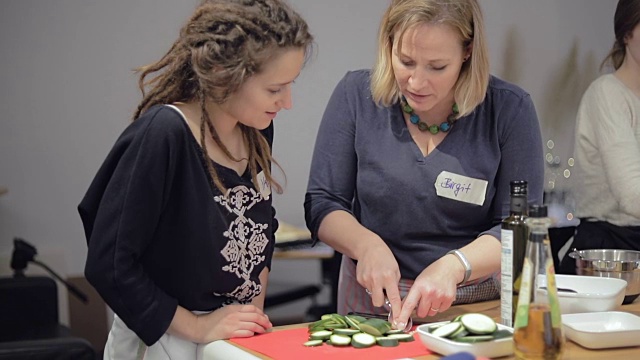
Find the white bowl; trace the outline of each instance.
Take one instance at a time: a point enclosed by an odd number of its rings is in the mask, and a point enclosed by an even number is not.
[[[444,355],[453,354],[459,352],[467,352],[476,356],[493,358],[511,355],[514,351],[513,344],[513,338],[503,338],[496,340],[474,343],[467,343],[457,342],[441,337],[432,335],[428,330],[432,326],[450,322],[448,320],[443,322],[424,324],[417,327],[417,331],[423,344],[431,351]],[[508,330],[513,332],[513,329],[501,324],[497,324],[499,330]]]
[[[625,295],[626,281],[621,279],[589,276],[569,275],[555,275],[561,313],[563,314],[610,311],[615,310],[622,304]],[[540,275],[539,280],[541,286],[546,286],[546,278]],[[576,291],[575,293],[561,290],[562,289],[568,289]],[[539,290],[539,292],[546,294],[546,290]]]
[[[590,313],[570,314],[562,315],[562,322],[566,337],[584,347],[592,349],[598,349],[619,347],[636,346],[640,345],[640,317],[626,312],[600,312],[596,313]]]

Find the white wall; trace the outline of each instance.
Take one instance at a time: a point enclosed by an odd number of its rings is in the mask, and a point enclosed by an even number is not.
[[[0,21],[0,185],[8,187],[10,193],[0,198],[0,274],[11,273],[8,264],[14,235],[23,237],[38,248],[41,259],[66,276],[82,274],[87,247],[76,207],[101,163],[118,135],[129,122],[129,117],[140,98],[132,68],[158,59],[168,48],[197,1],[143,0],[3,0]],[[556,152],[566,160],[572,145],[573,116],[583,87],[597,75],[597,66],[613,42],[613,16],[616,0],[481,0],[487,21],[487,30],[493,72],[520,85],[531,93],[543,125],[544,137],[556,140]],[[286,192],[274,199],[281,220],[304,226],[302,205],[315,134],[325,105],[335,84],[347,70],[370,66],[373,60],[377,27],[388,0],[289,0],[307,19],[316,38],[317,52],[295,85],[294,108],[278,116],[274,153],[289,177]],[[317,277],[317,267],[281,262],[274,265],[274,277],[294,281]]]

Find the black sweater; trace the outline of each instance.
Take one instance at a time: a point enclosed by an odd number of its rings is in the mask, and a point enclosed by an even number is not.
[[[264,268],[270,266],[277,223],[272,205],[272,196],[262,196],[252,182],[248,171],[241,176],[231,169],[213,163],[227,190],[226,197],[213,187],[200,146],[180,114],[170,107],[154,106],[130,125],[119,138],[95,177],[79,207],[89,248],[85,271],[86,277],[117,315],[148,345],[155,343],[168,329],[178,304],[192,311],[210,311],[232,302],[247,303],[264,290],[258,276]],[[273,137],[273,124],[262,133],[271,145]]]

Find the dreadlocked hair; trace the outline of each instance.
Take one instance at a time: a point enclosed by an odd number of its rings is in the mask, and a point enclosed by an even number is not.
[[[237,161],[222,142],[210,118],[205,105],[210,101],[221,104],[240,88],[248,78],[261,72],[264,65],[281,51],[289,49],[304,49],[307,59],[311,51],[313,39],[304,20],[282,0],[203,0],[195,11],[168,52],[157,62],[136,69],[139,74],[138,84],[143,96],[133,116],[133,121],[154,105],[197,101],[200,105],[202,114],[200,126],[201,134],[200,141],[206,165],[214,186],[224,194],[226,190],[208,155],[205,138],[205,128],[210,132],[215,143],[229,159]],[[248,165],[253,182],[257,185],[258,168],[263,171],[267,180],[277,193],[282,193],[282,187],[271,175],[270,164],[274,163],[282,170],[271,154],[270,146],[258,129],[239,124],[249,151]]]

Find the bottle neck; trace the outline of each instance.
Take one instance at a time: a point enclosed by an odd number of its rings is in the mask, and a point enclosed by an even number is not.
[[[514,215],[527,215],[527,207],[528,205],[526,196],[518,195],[512,195],[510,201],[510,213]]]
[[[551,224],[551,219],[547,217],[538,217],[534,218],[530,217],[525,220],[526,225],[529,229],[529,240],[533,242],[541,242],[547,237],[548,233],[548,229]]]

